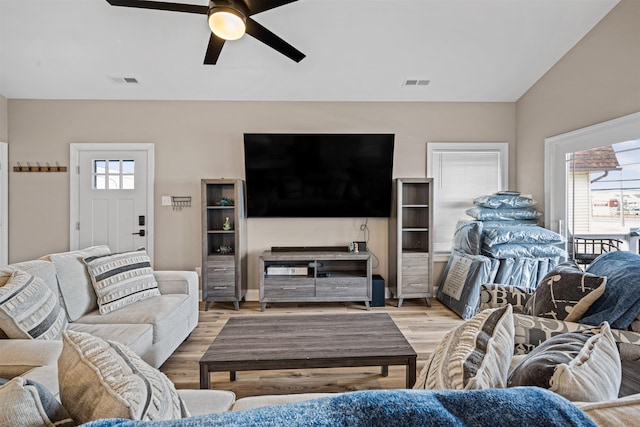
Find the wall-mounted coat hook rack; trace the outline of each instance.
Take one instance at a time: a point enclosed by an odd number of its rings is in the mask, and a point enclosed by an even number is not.
[[[40,162],[36,162],[36,165],[34,166],[29,162],[27,162],[26,167],[19,162],[17,162],[17,166],[14,166],[13,169],[14,172],[67,172],[67,166],[61,166],[56,162],[55,166],[51,166],[47,161],[44,166],[41,165]]]
[[[172,202],[172,206],[174,210],[178,210],[184,207],[191,207],[191,196],[171,196]]]

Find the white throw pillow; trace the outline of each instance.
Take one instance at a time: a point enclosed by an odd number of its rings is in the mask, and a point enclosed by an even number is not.
[[[549,389],[571,401],[590,402],[612,400],[618,396],[622,376],[620,357],[614,337],[607,322],[603,322],[598,328],[576,332],[570,332],[554,336],[545,341],[528,354],[511,373],[508,379],[508,386],[536,386]]]
[[[68,323],[64,309],[60,305],[58,299],[42,279],[20,270],[15,270],[4,285],[0,287],[0,327],[9,338],[20,339],[57,339],[67,327]]]
[[[7,381],[0,378],[0,426],[39,427],[44,426],[71,427],[77,425],[65,409],[47,389],[39,383],[20,377],[16,377]]]
[[[514,327],[511,304],[501,308],[484,310],[446,334],[432,354],[416,381],[414,388],[435,389],[454,389],[461,390],[476,389],[501,388],[505,387],[509,367],[513,356],[514,342]]]
[[[89,334],[65,330],[63,334],[63,349],[58,361],[58,369],[60,396],[63,405],[76,422],[83,423],[103,418],[122,418],[151,421],[179,419],[190,415],[172,383],[163,373],[149,365],[124,345],[111,341],[107,341]]]
[[[101,314],[106,314],[138,301],[160,295],[153,271],[151,267],[150,259],[145,250],[141,249],[136,251],[89,257],[83,259],[85,263],[97,296],[97,303]]]

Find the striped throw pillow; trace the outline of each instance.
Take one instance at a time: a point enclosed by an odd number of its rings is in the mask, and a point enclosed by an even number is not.
[[[501,308],[484,310],[461,325],[446,334],[428,360],[413,388],[420,389],[450,389],[461,390],[499,388],[505,388],[509,368],[513,356],[514,342],[514,325],[511,305]]]
[[[63,349],[58,360],[58,375],[61,402],[72,418],[79,424],[105,418],[122,418],[147,421],[174,420],[186,417],[190,415],[173,384],[163,373],[144,362],[140,357],[124,345],[113,341],[107,341],[93,335],[69,330],[62,334]]]
[[[58,299],[42,279],[20,270],[16,270],[11,275],[4,286],[0,286],[0,327],[9,338],[20,339],[57,339],[67,327],[68,323],[64,309],[60,305]]]
[[[95,290],[100,313],[105,314],[112,312],[135,302],[149,298],[160,294],[151,266],[149,257],[144,249],[135,251],[88,257],[83,259],[86,265]]]

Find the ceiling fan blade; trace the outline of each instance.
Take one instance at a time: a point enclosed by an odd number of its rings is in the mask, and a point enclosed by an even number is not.
[[[186,4],[166,2],[161,2],[141,0],[107,0],[108,3],[113,6],[119,6],[149,9],[191,13],[202,14],[208,14],[209,7],[205,6]]]
[[[286,56],[296,62],[299,62],[307,56],[254,20],[249,17],[246,21],[246,33],[250,35]]]
[[[298,0],[244,0],[249,10],[251,15],[255,14],[281,6],[297,1]]]
[[[217,61],[225,42],[225,40],[218,37],[211,33],[207,50],[205,55],[204,64],[207,65],[215,65]]]

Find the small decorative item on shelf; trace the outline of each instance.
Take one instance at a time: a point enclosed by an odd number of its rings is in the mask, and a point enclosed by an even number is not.
[[[216,251],[220,253],[221,254],[229,254],[233,253],[233,248],[230,246],[225,245],[221,245]]]
[[[230,218],[227,216],[225,219],[225,221],[222,227],[223,230],[228,231],[232,229],[232,226],[230,222]]]
[[[222,206],[233,206],[234,202],[233,199],[228,198],[226,197],[222,197],[217,203],[217,205]]]
[[[355,253],[359,253],[359,243],[357,242],[351,242],[349,245],[349,252]]]

